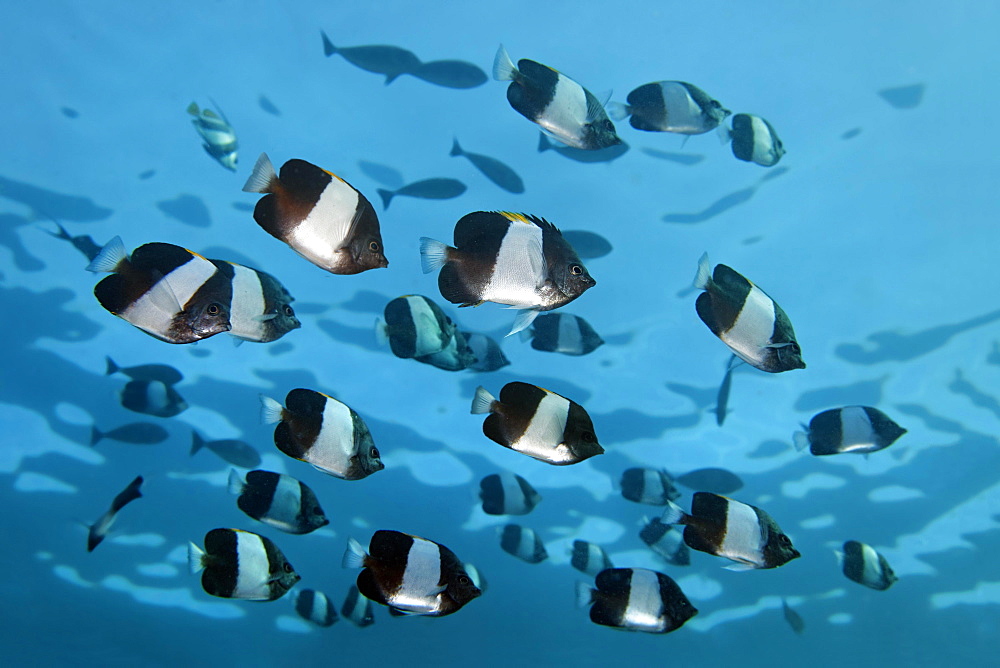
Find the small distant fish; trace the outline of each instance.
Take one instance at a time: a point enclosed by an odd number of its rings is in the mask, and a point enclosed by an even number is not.
[[[369,200],[360,192],[338,176],[304,160],[292,159],[285,162],[277,174],[266,153],[261,153],[244,187],[243,192],[266,193],[255,205],[254,220],[268,233],[287,244],[297,253],[320,268],[335,274],[354,274],[388,266],[377,215]]]
[[[74,119],[79,117],[79,112],[71,107],[64,106],[60,108],[61,112],[68,118]]]
[[[580,607],[591,605],[590,612],[591,621],[597,624],[626,630],[653,633],[666,633],[676,630],[698,613],[677,584],[669,577],[659,572],[638,568],[614,568],[603,571],[596,576],[594,589],[581,582],[577,588],[577,602]]]
[[[312,390],[295,388],[287,394],[284,407],[274,399],[261,395],[261,416],[264,423],[278,423],[274,433],[275,445],[286,455],[308,463],[323,472],[345,480],[359,480],[383,469],[384,465],[366,424],[353,409],[329,396]]]
[[[415,357],[417,361],[428,364],[444,370],[453,371],[460,371],[467,368],[476,361],[475,355],[462,332],[456,330],[446,346],[442,350],[428,355]]]
[[[148,243],[136,249],[128,256],[120,237],[116,236],[104,247],[86,269],[96,273],[107,272],[113,274],[99,281],[94,290],[95,296],[105,309],[156,338],[174,344],[191,343],[230,330],[228,309],[224,305],[228,282],[211,261],[187,249],[167,243]]]
[[[849,540],[844,543],[843,548],[842,563],[843,573],[848,579],[873,589],[883,591],[891,587],[898,579],[886,559],[871,546],[857,541]]]
[[[564,145],[559,142],[552,142],[544,132],[540,132],[537,150],[540,153],[551,150],[564,157],[580,163],[603,163],[610,162],[624,155],[631,148],[628,144],[621,140],[616,144],[602,148],[593,150],[582,149]]]
[[[801,556],[774,520],[764,510],[721,496],[706,492],[696,492],[693,497],[691,514],[687,514],[679,507],[671,502],[661,518],[664,524],[685,524],[684,540],[690,548],[729,559],[735,562],[725,568],[736,571],[776,568]]]
[[[658,149],[643,147],[642,152],[652,157],[688,166],[696,164],[704,160],[705,155],[663,151]]]
[[[819,456],[846,453],[868,454],[888,447],[907,432],[884,413],[876,408],[864,406],[848,406],[843,408],[823,411],[812,418],[805,432],[801,431],[795,432],[793,439],[796,449],[802,450],[809,446],[811,454]]]
[[[120,510],[130,502],[141,497],[140,487],[143,482],[143,476],[138,476],[121,492],[114,498],[109,509],[93,524],[89,526],[87,550],[91,552],[105,539]]]
[[[231,288],[228,306],[231,328],[229,332],[237,341],[271,342],[302,326],[291,304],[294,299],[285,287],[272,275],[243,265],[221,260],[211,260],[221,274],[229,279]]]
[[[571,565],[578,570],[590,576],[594,577],[602,571],[613,567],[608,555],[600,545],[581,540],[574,540],[571,557]]]
[[[477,388],[471,411],[474,415],[489,413],[483,424],[483,434],[498,444],[534,458],[555,465],[567,465],[577,463],[604,452],[597,439],[591,419],[582,406],[562,396],[531,384],[520,382],[511,382],[502,387],[499,401],[481,386]]]
[[[742,113],[732,116],[732,129],[729,134],[731,139],[731,148],[735,158],[767,167],[774,166],[786,152],[772,125],[764,119],[757,116]]]
[[[173,385],[183,381],[183,374],[174,367],[163,364],[148,364],[125,367],[120,367],[110,356],[106,356],[106,368],[105,375],[112,375],[119,372],[133,380],[146,381],[157,381],[167,385]]]
[[[674,486],[671,478],[665,471],[648,468],[628,468],[623,473],[620,481],[622,496],[626,499],[638,503],[650,505],[665,505],[669,502],[680,497],[680,493]]]
[[[105,438],[131,444],[155,444],[165,441],[169,436],[169,432],[161,426],[153,423],[144,422],[126,424],[105,432],[98,429],[96,425],[92,427],[90,445],[95,446]]]
[[[456,328],[454,323],[434,301],[422,295],[405,295],[394,299],[387,303],[383,313],[384,319],[376,322],[376,334],[380,341],[387,341],[394,355],[401,358],[414,358],[442,351],[453,338]]]
[[[475,361],[468,365],[468,368],[484,372],[496,371],[510,364],[509,360],[504,354],[499,343],[487,335],[476,333],[462,332],[470,349],[475,357]]]
[[[493,76],[498,81],[510,81],[507,91],[508,101],[515,110],[529,120],[537,124],[567,145],[578,149],[595,150],[621,143],[613,124],[607,115],[600,100],[574,80],[549,67],[528,59],[520,59],[516,68],[505,48],[501,44],[494,59]]]
[[[553,224],[539,217],[511,212],[473,212],[462,217],[456,224],[454,232],[455,248],[424,236],[419,240],[423,273],[429,273],[440,268],[438,283],[442,296],[449,301],[463,306],[478,305],[486,301],[508,305],[522,310],[508,336],[528,327],[539,312],[555,309],[572,301],[596,284],[572,247]]]
[[[365,568],[357,578],[357,589],[368,598],[402,614],[442,616],[454,613],[470,601],[481,595],[481,591],[475,586],[455,553],[443,545],[423,538],[391,530],[379,530],[371,537],[368,554],[357,540],[351,538],[341,564],[346,568]]]
[[[506,552],[528,563],[536,564],[548,559],[548,554],[542,541],[534,530],[514,524],[508,524],[499,529],[501,548]]]
[[[758,369],[772,373],[805,368],[791,322],[780,306],[758,287],[728,266],[719,263],[712,274],[707,253],[700,258],[694,288],[705,291],[697,297],[696,306],[699,317],[739,358]]]
[[[793,631],[798,635],[802,635],[805,629],[805,623],[802,617],[793,609],[789,606],[786,600],[782,597],[782,605],[783,615],[785,620]]]
[[[322,627],[328,627],[337,622],[339,618],[335,607],[330,601],[326,595],[321,592],[310,589],[303,589],[298,592],[295,601],[296,612],[304,619]]]
[[[90,235],[80,235],[74,236],[69,234],[65,228],[57,221],[53,221],[56,225],[59,231],[54,233],[49,230],[44,230],[49,234],[57,238],[70,242],[74,247],[91,261],[100,253],[102,246],[96,243]]]
[[[236,529],[219,528],[209,531],[204,537],[204,551],[192,542],[188,546],[188,562],[191,573],[196,574],[203,571],[201,579],[203,589],[207,594],[218,597],[262,601],[271,601],[280,598],[290,590],[301,578],[275,544],[267,538],[254,533]]]
[[[174,388],[159,381],[130,380],[125,386],[120,395],[121,404],[124,408],[136,412],[159,417],[173,417],[186,410],[188,404]]]
[[[502,189],[515,194],[523,193],[525,189],[523,181],[509,166],[494,158],[480,154],[468,152],[462,149],[456,137],[450,152],[451,157],[461,156],[466,158],[482,173],[491,181]]]
[[[531,347],[536,350],[579,356],[589,354],[605,343],[603,340],[586,320],[577,316],[565,313],[552,313],[540,317],[535,320],[530,329]]]
[[[196,102],[192,102],[187,108],[187,112],[194,117],[192,123],[204,142],[203,147],[207,153],[224,167],[232,171],[236,171],[238,156],[238,142],[235,132],[223,113],[206,108],[200,109]]]
[[[731,389],[732,373],[740,359],[734,354],[727,366],[726,371],[718,392],[716,404],[714,410],[716,417],[717,425],[722,426],[727,414],[728,401]]]
[[[226,439],[205,441],[198,432],[192,431],[192,445],[189,456],[193,456],[203,448],[209,450],[228,463],[244,468],[253,469],[261,464],[261,458],[259,453],[254,447],[243,441],[234,439]]]
[[[147,180],[151,178],[156,174],[156,170],[150,169],[149,170],[145,170],[138,175],[139,180]]]
[[[467,188],[465,184],[455,179],[447,178],[431,178],[407,184],[395,190],[376,189],[382,200],[384,209],[388,209],[392,199],[398,195],[422,199],[440,200],[456,198],[464,193]]]
[[[731,112],[697,86],[683,81],[661,81],[643,85],[631,91],[627,97],[628,104],[614,103],[609,104],[610,115],[616,120],[628,118],[631,126],[639,130],[658,132],[669,132],[690,135],[702,134],[716,128]]]
[[[679,566],[686,566],[690,564],[690,551],[680,531],[675,531],[671,525],[663,523],[658,517],[646,522],[639,534],[640,539],[657,554],[669,563]]]
[[[921,103],[925,89],[925,84],[914,84],[887,88],[878,91],[878,95],[894,108],[901,109],[909,109],[916,108]]]
[[[582,230],[563,230],[562,233],[567,242],[574,248],[582,259],[596,259],[610,254],[613,248],[610,242],[602,236],[593,232]]]
[[[442,60],[426,62],[408,73],[417,78],[439,86],[457,89],[467,89],[477,87],[485,83],[488,79],[486,73],[479,67],[469,62],[458,60]]]
[[[402,74],[412,74],[421,64],[420,59],[410,51],[400,47],[385,45],[374,45],[336,48],[325,33],[321,31],[324,53],[326,57],[337,54],[360,69],[378,74],[385,75],[386,86]]]
[[[356,585],[351,585],[341,608],[341,615],[346,619],[361,628],[369,626],[375,623],[371,600],[363,596],[358,589]]]
[[[743,482],[736,474],[721,468],[703,468],[688,472],[675,478],[677,482],[691,489],[710,492],[722,495],[729,494],[743,488]]]
[[[276,116],[280,116],[281,114],[280,110],[275,106],[271,100],[262,94],[258,98],[258,103],[261,109],[270,114]]]
[[[991,351],[988,355],[986,361],[987,363],[995,365],[1000,365],[1000,342],[994,341],[993,346]]]
[[[249,471],[244,481],[236,470],[230,470],[228,485],[229,492],[238,496],[237,505],[245,514],[267,525],[288,533],[297,534],[306,534],[330,524],[313,490],[303,483],[290,476],[262,470]]]
[[[541,495],[521,476],[508,472],[486,475],[480,482],[480,490],[479,494],[482,501],[482,508],[485,513],[491,515],[524,515],[530,513],[542,499]]]

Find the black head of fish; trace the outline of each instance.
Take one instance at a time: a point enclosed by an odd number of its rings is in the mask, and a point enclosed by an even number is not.
[[[621,144],[623,142],[618,135],[612,121],[605,116],[584,125],[583,132],[583,147],[589,150],[597,150]]]
[[[168,332],[170,339],[179,343],[187,343],[197,341],[231,329],[230,320],[230,308],[223,303],[218,301],[208,301],[188,307],[174,318]]]
[[[354,426],[356,454],[350,458],[350,465],[343,477],[347,480],[358,480],[366,477],[385,468],[378,449],[375,445],[367,426],[361,418],[352,411],[352,417]]]
[[[774,347],[775,370],[779,371],[783,371],[799,369],[805,369],[806,365],[802,358],[802,352],[800,346],[796,341],[792,340],[783,345],[779,344]]]
[[[571,247],[559,237],[566,250],[560,248],[557,252],[553,252],[552,257],[548,263],[549,278],[566,299],[563,303],[567,303],[580,296],[587,290],[596,285],[596,281],[589,273],[587,269]]]
[[[291,564],[280,554],[279,562],[270,582],[272,593],[276,594],[275,598],[280,597],[294,586],[302,578],[295,571]]]
[[[268,321],[268,336],[265,342],[272,341],[282,337],[285,334],[293,330],[301,327],[301,323],[296,316],[293,308],[289,303],[279,304],[276,310],[275,316]]]
[[[447,588],[447,595],[460,607],[479,596],[483,593],[475,584],[472,579],[464,569],[458,569],[448,577]]]
[[[780,532],[776,526],[768,527],[768,532],[767,541],[763,549],[763,553],[765,568],[774,568],[785,564],[801,556],[800,552],[794,548],[791,541],[788,536]]]

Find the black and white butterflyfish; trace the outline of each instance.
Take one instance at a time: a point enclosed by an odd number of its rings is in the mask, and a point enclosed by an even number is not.
[[[501,473],[487,475],[480,482],[480,490],[479,495],[482,502],[482,508],[485,513],[491,515],[524,515],[529,513],[540,503],[542,496],[521,476],[506,471]]]
[[[371,600],[361,594],[356,585],[351,585],[345,597],[344,603],[341,608],[341,615],[346,619],[361,628],[369,626],[375,623]]]
[[[761,289],[728,266],[719,263],[712,272],[707,253],[700,258],[694,288],[705,291],[698,296],[696,303],[697,314],[710,330],[726,344],[735,355],[757,369],[772,373],[806,368],[790,319],[778,304]]]
[[[729,133],[731,140],[731,148],[734,156],[743,161],[752,162],[761,166],[770,167],[776,165],[786,152],[772,125],[766,120],[758,116],[742,113],[734,115],[731,120],[732,128]]]
[[[433,354],[446,348],[453,337],[456,330],[455,324],[434,301],[422,295],[405,295],[394,299],[387,303],[383,312],[384,320],[376,320],[376,334],[379,341],[388,343],[394,355],[401,358],[413,358]]]
[[[811,453],[818,456],[846,453],[868,454],[889,447],[907,431],[881,411],[875,408],[866,406],[848,406],[842,408],[827,410],[814,416],[805,431],[794,432],[793,438],[796,449],[802,450],[808,447]]]
[[[842,562],[843,573],[848,579],[873,589],[884,591],[891,587],[898,579],[885,557],[868,544],[850,540],[843,543],[843,553],[837,553]]]
[[[561,142],[578,149],[595,150],[622,143],[606,113],[601,100],[574,80],[550,67],[528,59],[520,59],[516,67],[505,49],[501,44],[494,59],[493,76],[497,81],[510,81],[507,91],[507,99],[515,110],[529,120],[537,124]]]
[[[606,552],[600,545],[581,540],[574,540],[571,550],[571,565],[578,570],[593,577],[602,571],[614,567]]]
[[[736,571],[775,568],[801,556],[774,520],[764,510],[713,493],[697,492],[693,497],[691,514],[686,513],[671,501],[661,517],[661,521],[666,524],[684,524],[684,542],[693,549],[729,559],[735,562],[725,568]]]
[[[651,520],[646,519],[644,525],[639,534],[640,539],[656,554],[669,563],[680,566],[690,565],[690,551],[680,531],[676,531],[671,525],[663,523],[658,517]]]
[[[192,102],[187,108],[187,112],[194,117],[192,123],[195,129],[204,142],[203,147],[207,153],[224,167],[235,172],[238,160],[238,140],[234,130],[221,110],[217,112],[207,108],[200,108],[196,102]]]
[[[482,593],[467,573],[458,557],[446,546],[420,537],[392,530],[379,530],[372,536],[367,553],[359,542],[351,538],[342,563],[344,568],[364,568],[357,578],[357,589],[366,597],[404,615],[442,616],[454,613]]]
[[[566,355],[579,356],[589,354],[605,343],[588,322],[581,317],[566,313],[550,313],[537,318],[529,329],[532,348],[540,351],[561,353]]]
[[[140,489],[143,482],[143,476],[137,476],[129,485],[114,498],[108,510],[94,523],[88,527],[87,551],[91,552],[106,538],[118,514],[124,506],[142,496]]]
[[[424,274],[440,268],[438,283],[442,296],[450,302],[466,306],[474,306],[489,301],[522,310],[508,336],[528,327],[540,312],[554,309],[573,301],[596,283],[571,246],[553,224],[537,216],[507,212],[473,212],[462,217],[456,224],[454,232],[454,247],[426,237],[421,238],[421,261]]]
[[[346,480],[359,480],[383,469],[384,465],[367,426],[361,417],[347,405],[327,395],[312,390],[299,388],[288,392],[284,407],[274,399],[261,395],[261,419],[265,424],[278,423],[274,432],[275,445],[287,456],[309,463],[324,473]]]
[[[337,622],[339,618],[336,608],[324,593],[310,589],[304,589],[299,591],[295,599],[295,608],[300,617],[321,627],[328,627]]]
[[[613,568],[602,571],[596,576],[594,589],[581,581],[577,586],[577,602],[580,607],[590,606],[590,620],[597,624],[625,630],[652,633],[666,633],[676,630],[698,613],[677,584],[665,574],[641,568]]]
[[[669,502],[680,497],[680,492],[676,489],[670,476],[665,471],[648,468],[635,467],[627,469],[623,472],[620,482],[622,495],[625,499],[638,503],[650,505],[665,505]]]
[[[129,257],[120,237],[116,236],[107,244],[87,267],[88,271],[112,273],[97,284],[94,293],[101,305],[108,311],[158,339],[175,344],[191,343],[230,330],[229,312],[227,305],[230,286],[211,261],[187,249],[167,243],[149,243],[139,247]]]
[[[497,341],[491,337],[481,333],[461,332],[473,354],[475,359],[467,368],[483,372],[489,372],[498,370],[510,364],[510,360],[506,357]]]
[[[335,274],[356,274],[367,270],[387,267],[378,218],[369,200],[351,185],[336,175],[301,159],[291,159],[283,164],[279,174],[275,170],[266,153],[262,153],[243,188],[243,192],[266,193],[255,205],[254,218],[265,231],[287,244],[301,256],[323,269]]]
[[[515,524],[509,524],[498,528],[501,549],[523,561],[533,564],[540,563],[548,558],[548,554],[543,542],[533,529]]]
[[[204,539],[204,551],[192,542],[188,546],[188,561],[192,575],[202,571],[201,583],[204,591],[212,596],[260,601],[271,601],[282,597],[301,579],[276,545],[269,539],[254,533],[237,529],[217,528],[208,532]]]
[[[237,505],[248,516],[276,529],[293,534],[307,534],[330,523],[313,490],[303,483],[290,476],[262,470],[249,471],[244,480],[236,470],[230,470],[228,485],[229,492],[238,496]]]
[[[577,463],[604,452],[595,433],[592,420],[583,407],[569,399],[534,385],[515,381],[503,386],[498,400],[481,386],[477,388],[471,410],[473,414],[488,414],[483,425],[483,433],[496,443],[515,451],[554,465],[567,465]]]
[[[301,323],[297,318],[291,303],[294,299],[285,287],[273,276],[255,269],[227,261],[211,260],[222,274],[231,281],[231,300],[229,304],[230,322],[230,334],[240,341],[271,342],[300,327]]]
[[[679,81],[660,81],[639,86],[628,94],[626,104],[612,102],[608,106],[610,114],[615,120],[624,120],[627,116],[632,127],[643,131],[668,132],[690,135],[702,134],[718,127],[731,112],[704,91],[690,83]]]
[[[475,353],[469,345],[464,333],[456,330],[446,346],[441,351],[413,358],[422,363],[428,364],[447,371],[460,371],[466,369],[476,361]]]
[[[188,404],[172,385],[167,385],[160,381],[130,380],[123,388],[120,395],[121,404],[124,408],[136,412],[159,417],[173,417],[186,410]]]

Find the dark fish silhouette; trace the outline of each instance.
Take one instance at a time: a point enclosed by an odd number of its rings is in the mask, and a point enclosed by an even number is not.
[[[386,75],[386,86],[399,76],[403,74],[411,73],[421,66],[421,61],[417,56],[408,50],[399,47],[386,45],[372,45],[349,47],[336,47],[330,40],[325,32],[321,31],[324,51],[326,57],[337,54],[360,69],[378,74]]]
[[[664,151],[657,149],[644,147],[640,150],[649,156],[673,162],[684,165],[694,165],[704,160],[705,155],[695,154],[690,154]]]
[[[276,116],[280,116],[281,114],[280,110],[265,96],[261,94],[258,99],[258,103],[262,110],[266,112]]]
[[[501,188],[509,192],[517,194],[523,193],[525,189],[523,181],[509,166],[494,158],[480,154],[463,151],[456,137],[449,156],[462,156],[466,158],[491,181]]]
[[[784,618],[791,628],[797,635],[801,635],[805,629],[805,623],[802,617],[793,609],[789,606],[786,600],[782,597],[782,606]]]
[[[234,439],[226,439],[206,441],[199,433],[192,431],[192,445],[189,455],[193,456],[203,448],[209,450],[228,463],[244,468],[253,469],[258,467],[261,463],[260,453],[252,446],[242,441]]]
[[[382,199],[384,208],[387,209],[392,199],[399,195],[423,199],[449,199],[457,197],[464,193],[467,188],[465,184],[457,180],[448,178],[431,178],[408,184],[394,191],[383,189],[377,190]]]
[[[576,251],[578,255],[581,259],[592,259],[602,257],[609,254],[614,248],[609,241],[599,234],[593,232],[582,230],[563,230],[562,235]]]
[[[922,100],[925,88],[924,84],[915,84],[905,86],[893,87],[880,90],[877,94],[893,107],[899,109],[911,109],[919,106]]]
[[[441,60],[424,63],[408,73],[415,77],[433,84],[454,89],[465,89],[477,87],[485,83],[488,77],[485,72],[475,65],[466,61],[456,60]]]
[[[138,476],[121,492],[113,500],[110,507],[94,524],[89,526],[87,552],[93,551],[106,537],[119,511],[130,502],[141,497],[140,487],[143,481],[143,476]]]
[[[701,468],[674,478],[678,483],[692,489],[724,495],[733,493],[743,487],[743,482],[738,476],[727,470],[719,468]]]
[[[98,244],[88,235],[80,235],[76,236],[70,235],[64,227],[59,222],[52,220],[58,228],[58,232],[45,231],[54,237],[68,241],[89,260],[93,260],[101,250],[103,246]]]
[[[119,367],[110,356],[106,356],[106,370],[105,375],[111,375],[118,372],[133,380],[148,381],[158,381],[168,385],[173,385],[183,381],[183,374],[173,367],[165,364],[147,364],[128,367]]]
[[[716,415],[717,423],[720,427],[723,425],[727,412],[728,401],[731,388],[732,374],[734,368],[741,362],[736,355],[732,355],[727,365],[726,373],[720,386],[714,411]],[[709,492],[715,490],[705,490]]]
[[[94,446],[102,440],[107,439],[133,444],[157,444],[167,439],[169,435],[166,429],[159,425],[148,422],[137,422],[120,426],[106,432],[102,431],[95,426],[92,427],[90,445]]]

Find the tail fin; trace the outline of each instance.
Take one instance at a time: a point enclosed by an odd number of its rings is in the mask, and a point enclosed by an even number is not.
[[[707,252],[703,254],[699,260],[696,276],[693,282],[693,288],[700,290],[706,290],[711,280],[711,268]]]
[[[106,356],[106,370],[105,375],[111,375],[118,372],[121,368],[114,362],[110,356]]]
[[[395,195],[395,191],[392,191],[384,189],[377,189],[377,191],[380,196],[382,200],[384,209],[388,209],[390,203],[392,199]]]
[[[86,267],[87,271],[95,273],[112,273],[118,270],[119,266],[123,261],[127,261],[128,256],[121,237],[117,235],[109,241]]]
[[[453,138],[453,145],[449,155],[453,157],[456,156],[460,156],[465,155],[459,144],[457,138]]]
[[[480,385],[476,390],[471,409],[471,414],[483,414],[491,412],[491,407],[496,398]]]
[[[205,440],[201,437],[199,433],[193,430],[192,435],[192,446],[190,451],[189,456],[193,456],[203,448],[206,444]]]
[[[235,469],[231,469],[228,478],[228,482],[227,486],[228,490],[231,494],[238,495],[242,494],[245,487],[245,484],[243,479]]]
[[[548,139],[544,132],[539,132],[539,141],[537,151],[541,153],[553,148],[553,145]]]
[[[500,81],[514,80],[517,76],[518,72],[508,53],[501,43],[495,56],[493,67],[493,76],[495,80]]]
[[[617,102],[609,102],[607,106],[608,115],[615,121],[621,121],[628,117],[631,113],[631,107],[625,104]]]
[[[92,428],[91,433],[90,446],[93,447],[104,438],[104,433],[102,432],[94,425]]]
[[[321,30],[321,34],[323,46],[324,54],[327,57],[337,53],[337,49],[332,43],[329,39],[325,32]]]
[[[593,603],[593,590],[586,582],[578,581],[576,585],[576,602],[578,607],[583,608]]]
[[[796,431],[793,435],[793,444],[796,450],[801,452],[810,446],[808,435],[805,431]]]
[[[688,516],[681,508],[671,501],[668,501],[666,508],[661,516],[660,521],[665,524],[681,524],[685,523]]]
[[[342,568],[360,568],[364,566],[364,562],[368,555],[361,544],[355,539],[352,536],[349,540],[348,547],[343,556],[342,563]]]
[[[266,153],[261,153],[254,166],[251,174],[242,188],[242,192],[261,193],[267,193],[271,191],[272,185],[278,178],[272,163]]]
[[[192,574],[196,574],[205,568],[204,559],[206,554],[201,548],[192,542],[189,542],[188,547],[188,561],[189,569]]]
[[[261,420],[263,424],[269,424],[276,423],[281,421],[284,408],[279,402],[262,394],[260,395],[261,409]]]
[[[375,325],[375,332],[377,344],[381,347],[385,347],[389,341],[387,324],[380,318],[376,318]]]
[[[450,247],[445,243],[426,237],[420,237],[420,245],[421,267],[424,274],[430,273],[444,266],[448,260],[448,252]]]

